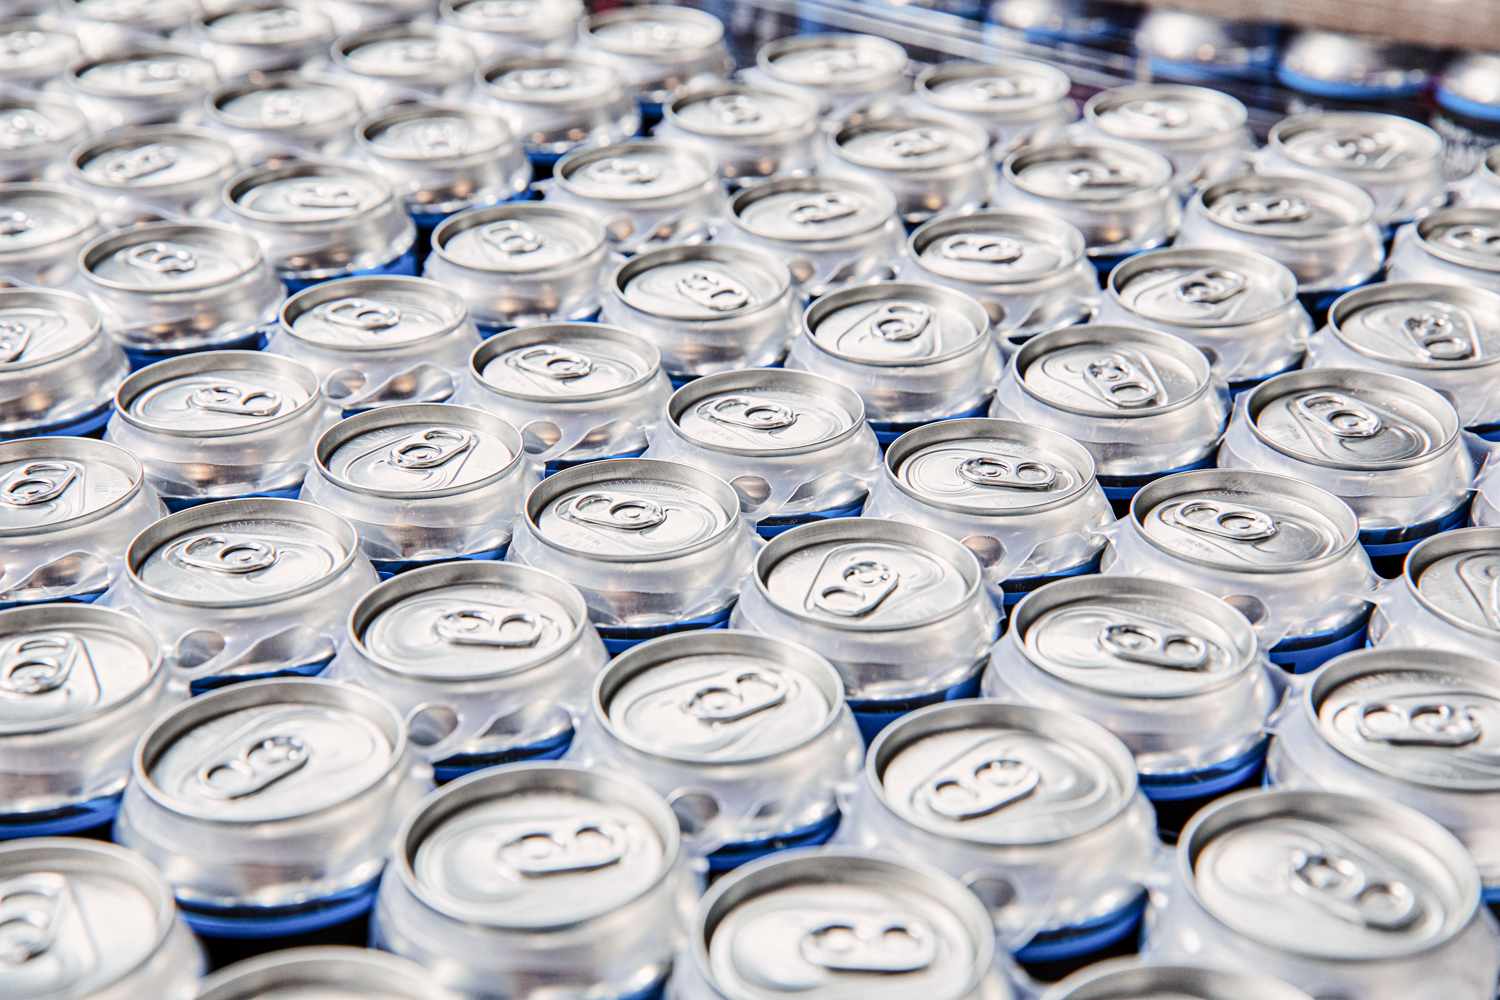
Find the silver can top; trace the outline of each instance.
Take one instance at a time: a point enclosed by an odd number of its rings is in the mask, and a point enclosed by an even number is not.
[[[10,165],[38,158],[51,160],[50,154],[60,154],[88,134],[88,125],[82,114],[66,103],[38,98],[2,97],[0,101],[0,169],[12,170]],[[24,176],[35,176],[29,170]]]
[[[671,246],[636,256],[619,267],[610,280],[611,289],[625,304],[649,317],[685,323],[731,320],[752,314],[783,301],[792,280],[785,266],[763,252],[730,245]]]
[[[85,299],[70,293],[49,289],[27,288],[23,289],[0,289],[0,373],[8,374],[67,358],[101,335],[102,323],[98,310]]]
[[[1455,285],[1396,282],[1361,288],[1339,299],[1330,310],[1328,332],[1354,351],[1377,360],[1411,369],[1444,370],[1477,368],[1500,362],[1500,299],[1483,290]]]
[[[935,117],[896,115],[879,115],[845,123],[831,137],[833,154],[849,163],[873,171],[924,173],[968,162],[983,154],[989,145],[988,134],[975,127],[958,121]]]
[[[699,58],[701,51],[721,46],[724,42],[724,26],[718,18],[704,11],[665,4],[644,4],[637,6],[605,11],[590,16],[582,27],[581,36],[590,43],[611,54],[671,64]]]
[[[255,0],[244,5],[210,13],[200,19],[202,38],[213,45],[278,48],[304,51],[333,41],[335,29],[332,21],[317,10],[290,2],[269,2]]]
[[[360,110],[355,95],[344,87],[285,76],[261,82],[226,87],[216,91],[211,100],[210,117],[232,128],[259,131],[294,133],[356,118]]]
[[[1132,258],[1115,267],[1109,276],[1109,293],[1122,308],[1148,323],[1202,329],[1248,326],[1292,304],[1297,296],[1297,279],[1291,271],[1271,258],[1247,251],[1195,248],[1152,251]]]
[[[358,135],[364,149],[375,158],[413,166],[469,166],[478,185],[488,182],[492,155],[515,149],[515,138],[504,120],[494,115],[461,108],[415,105],[383,111],[365,120],[360,126]],[[456,197],[462,193],[464,178],[455,178],[449,185]]]
[[[225,188],[225,199],[230,210],[238,216],[267,225],[292,227],[310,223],[343,223],[357,219],[393,200],[395,196],[387,183],[373,173],[360,168],[332,163],[299,162],[284,166],[253,169],[240,174]]]
[[[464,212],[447,219],[433,234],[434,252],[465,268],[499,274],[527,274],[564,266],[592,255],[605,243],[605,232],[600,223],[585,213],[561,207],[535,203],[522,203]]]
[[[665,119],[686,133],[716,139],[743,141],[802,134],[811,127],[817,116],[817,107],[792,93],[727,84],[705,88],[696,88],[674,99],[664,110]]]
[[[7,257],[25,257],[57,246],[82,235],[97,225],[97,214],[84,199],[62,187],[44,184],[2,184],[0,188],[0,263]]]
[[[76,149],[69,158],[69,168],[79,179],[96,188],[135,194],[149,194],[155,189],[207,181],[217,176],[225,176],[237,166],[233,147],[208,132],[176,127],[149,127],[119,131]]]
[[[145,296],[218,289],[235,281],[262,265],[263,253],[258,243],[251,237],[228,226],[209,223],[184,223],[164,222],[129,227],[100,236],[84,247],[80,257],[83,273],[88,282],[97,288]]]
[[[1404,569],[1405,582],[1420,604],[1441,619],[1469,631],[1492,638],[1500,637],[1500,529],[1476,527],[1446,532],[1422,542],[1409,554]]]
[[[538,402],[583,402],[625,394],[653,379],[660,370],[660,353],[648,341],[620,328],[594,323],[544,324],[519,328],[487,339],[471,356],[471,370],[487,389],[515,398]]]
[[[192,438],[233,435],[262,430],[286,423],[323,403],[316,376],[304,366],[292,360],[260,352],[244,351],[216,351],[177,356],[144,368],[124,380],[114,399],[118,417],[149,433]]]
[[[59,8],[64,15],[77,20],[120,24],[142,29],[160,31],[181,26],[187,23],[201,6],[194,0],[59,0],[52,5]]]
[[[198,57],[182,53],[143,50],[118,53],[75,65],[70,72],[75,87],[91,95],[110,99],[183,101],[198,93],[205,93],[219,81],[212,63]]]
[[[395,84],[425,85],[458,83],[473,71],[474,55],[461,41],[421,24],[397,23],[341,37],[333,46],[333,56],[335,63],[354,76]]]
[[[1357,183],[1362,179],[1386,180],[1412,168],[1432,163],[1442,156],[1442,140],[1433,130],[1413,120],[1396,115],[1371,112],[1311,112],[1282,119],[1270,131],[1267,141],[1292,162],[1312,170],[1330,173]]]
[[[1381,100],[1393,91],[1398,94],[1414,92],[1422,87],[1430,75],[1427,67],[1437,65],[1434,53],[1409,45],[1395,43],[1373,35],[1333,30],[1309,30],[1298,31],[1286,44],[1281,59],[1282,66],[1293,75],[1324,84],[1352,88],[1355,94],[1367,89],[1372,100]]]
[[[757,53],[757,66],[779,83],[810,89],[831,88],[839,92],[873,92],[892,86],[904,78],[909,61],[904,49],[894,42],[878,36],[855,34],[820,33],[791,36],[767,43]]]
[[[881,367],[898,367],[936,364],[969,352],[989,337],[989,321],[983,307],[963,293],[935,286],[909,283],[880,283],[845,289],[820,298],[803,316],[804,333],[820,351],[854,364]]]
[[[1042,280],[1070,268],[1084,258],[1086,249],[1083,235],[1067,222],[1042,216],[993,212],[938,217],[922,226],[909,238],[908,249],[922,269],[946,279],[984,286],[1018,285]]]
[[[1043,111],[1049,111],[1068,96],[1072,84],[1065,72],[1051,64],[1026,59],[1008,58],[1003,62],[995,64],[967,63],[943,63],[924,71],[915,83],[916,93],[928,103],[943,110],[961,114],[1006,119],[1023,119]]]
[[[314,457],[319,474],[339,488],[360,494],[410,501],[459,495],[483,488],[515,472],[524,459],[519,433],[511,425],[481,410],[447,404],[419,403],[383,407],[344,419],[325,432],[315,446]]]
[[[145,477],[140,461],[127,450],[105,442],[82,437],[42,437],[0,442],[0,538],[34,538],[45,533],[69,531],[105,517],[124,506],[140,492]]]
[[[281,309],[281,326],[295,339],[325,350],[378,356],[382,350],[404,351],[428,341],[441,339],[453,332],[467,320],[467,308],[459,295],[431,280],[400,276],[381,276],[348,279],[316,285],[290,297]]]
[[[1141,84],[1113,88],[1098,93],[1085,104],[1084,117],[1094,126],[1111,137],[1129,142],[1140,142],[1161,148],[1198,144],[1217,137],[1233,135],[1245,127],[1248,113],[1241,102],[1222,92],[1203,87],[1159,84]]]
[[[676,197],[695,190],[717,176],[716,166],[709,158],[689,146],[656,140],[636,140],[601,147],[580,149],[564,157],[555,167],[554,182],[563,190],[580,199],[609,203],[641,203]]]
[[[79,44],[73,34],[51,28],[39,21],[8,19],[0,24],[0,54],[5,61],[0,70],[0,80],[22,84],[45,81],[61,73],[81,56]]]
[[[1258,975],[1185,965],[1161,965],[1133,959],[1120,959],[1096,964],[1069,977],[1044,994],[1042,1000],[1239,1000],[1251,996],[1264,1000],[1312,1000],[1307,994],[1281,981]]]
[[[877,231],[896,216],[897,208],[893,195],[885,187],[848,178],[826,177],[775,179],[743,190],[732,199],[729,208],[734,221],[747,232],[763,239],[799,245],[833,244]]]
[[[1246,174],[1217,183],[1201,190],[1196,198],[1204,213],[1218,225],[1234,231],[1271,239],[1318,239],[1340,231],[1364,226],[1373,218],[1374,206],[1369,196],[1353,185],[1330,178],[1296,175],[1256,175]]]
[[[1423,249],[1430,254],[1460,266],[1485,271],[1500,271],[1500,209],[1478,208],[1447,209],[1434,212],[1417,222],[1415,232]]]
[[[562,53],[502,59],[485,68],[481,77],[489,95],[503,102],[560,107],[592,107],[612,99],[621,92],[622,84],[616,71],[608,65]]]
[[[1211,386],[1209,362],[1199,350],[1174,335],[1122,326],[1087,325],[1057,330],[1030,338],[1015,355],[1013,373],[1023,391],[1051,408],[1095,418],[1122,419],[1153,416],[1174,410],[1203,395]]]
[[[1007,182],[1038,198],[1075,203],[1116,203],[1131,199],[1142,193],[1163,190],[1172,180],[1172,166],[1165,158],[1149,150],[1118,142],[1065,141],[1021,150],[1006,160],[1003,169]]]
[[[707,376],[690,382],[675,392],[667,404],[667,416],[676,432],[690,443],[709,450],[749,457],[802,454],[826,449],[856,434],[864,423],[864,406],[857,393],[827,379],[801,371],[778,369],[750,369]]]
[[[364,948],[342,947],[320,947],[280,950],[232,965],[204,981],[195,1000],[452,1000],[452,995],[433,983],[431,973],[415,963],[387,953]]]

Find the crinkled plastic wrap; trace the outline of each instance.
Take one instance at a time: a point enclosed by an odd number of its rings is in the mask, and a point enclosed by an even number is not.
[[[150,482],[142,482],[132,496],[104,517],[89,519],[85,523],[61,530],[18,533],[5,538],[0,547],[0,603],[30,603],[98,595],[122,576],[126,546],[135,535],[165,515],[166,510]]]
[[[1446,368],[1436,365],[1416,371],[1411,367],[1386,363],[1371,355],[1355,351],[1339,338],[1326,329],[1309,340],[1308,356],[1304,364],[1305,368],[1347,368],[1368,369],[1411,378],[1441,394],[1457,411],[1462,426],[1470,427],[1500,422],[1500,373],[1492,373],[1486,376],[1472,368]]]
[[[465,336],[446,337],[435,343],[422,343],[416,351],[337,351],[321,350],[279,329],[272,334],[265,348],[266,352],[291,358],[304,364],[317,375],[324,395],[346,412],[384,405],[414,402],[446,402],[453,397],[467,365],[468,356],[480,340],[471,324],[465,324],[470,332]]]
[[[964,352],[944,361],[910,366],[863,364],[841,358],[814,346],[810,335],[804,334],[793,339],[784,364],[789,369],[803,370],[827,377],[857,392],[866,404],[868,420],[883,423],[915,423],[971,411],[987,402],[1001,373],[999,353],[987,332],[982,348]]]

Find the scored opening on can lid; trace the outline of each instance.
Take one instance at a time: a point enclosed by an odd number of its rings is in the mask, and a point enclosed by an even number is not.
[[[817,106],[792,92],[781,92],[734,84],[722,84],[693,89],[673,99],[664,109],[665,120],[686,133],[719,139],[755,140],[810,134],[817,121]]]
[[[1306,167],[1355,176],[1369,175],[1372,179],[1384,182],[1405,174],[1420,173],[1431,168],[1442,155],[1444,142],[1432,129],[1414,120],[1397,115],[1374,112],[1336,112],[1321,111],[1289,116],[1278,121],[1269,132],[1267,142],[1292,161]]]
[[[838,92],[872,91],[896,84],[904,78],[909,61],[905,51],[900,45],[886,38],[863,34],[818,33],[790,36],[772,41],[761,47],[757,54],[757,66],[780,83],[810,88],[831,88]]]
[[[432,236],[433,253],[456,266],[493,273],[532,276],[544,271],[570,269],[602,252],[606,237],[602,223],[583,212],[559,206],[531,203],[513,203],[462,212],[451,216],[437,227]]]
[[[60,186],[48,184],[14,183],[0,185],[0,211],[5,217],[5,226],[0,228],[0,260],[10,257],[24,259],[35,251],[56,247],[93,229],[98,223],[98,216],[93,207],[76,193]]]
[[[1126,326],[1086,325],[1052,330],[1028,339],[1013,358],[1011,373],[1021,390],[1047,407],[1084,416],[1108,419],[1150,418],[1186,407],[1214,389],[1209,361],[1199,349],[1172,334]]]
[[[599,323],[552,323],[523,326],[488,338],[476,347],[469,358],[469,372],[486,389],[511,398],[540,403],[584,403],[628,394],[656,378],[661,369],[659,351],[650,342],[623,329]]]
[[[1255,236],[1294,240],[1322,240],[1340,231],[1366,226],[1374,222],[1375,204],[1366,192],[1350,183],[1329,177],[1271,174],[1244,174],[1206,186],[1195,195],[1194,203],[1201,215],[1226,228]]]
[[[118,190],[134,195],[151,193],[155,189],[204,181],[237,169],[238,161],[233,147],[210,131],[178,126],[157,126],[116,131],[76,148],[68,158],[68,172],[76,181],[107,190]]]
[[[989,135],[976,126],[947,118],[902,114],[882,114],[848,121],[831,134],[829,139],[833,154],[853,165],[874,171],[900,173],[923,173],[965,163],[984,155],[989,146]]]
[[[293,338],[320,348],[342,352],[378,354],[383,351],[408,351],[424,343],[448,337],[466,322],[469,313],[462,297],[445,286],[429,279],[401,276],[373,276],[344,279],[312,286],[289,297],[280,309],[280,328]]]
[[[161,222],[138,225],[106,233],[90,241],[79,253],[80,268],[89,282],[106,289],[141,295],[163,294],[220,288],[263,266],[264,254],[259,242],[242,231],[219,223],[195,222],[191,223]]]
[[[1172,166],[1163,156],[1150,150],[1114,140],[1099,141],[1064,141],[1024,148],[1007,157],[1002,169],[1006,182],[1035,197],[1068,202],[1118,202],[1145,194],[1153,195],[1165,189],[1172,179]]]
[[[395,194],[386,182],[371,171],[341,164],[305,161],[280,166],[252,168],[237,175],[225,186],[224,201],[228,211],[252,221],[279,226],[313,225],[357,221],[376,208],[395,202]]]
[[[1126,311],[1147,321],[1198,329],[1215,329],[1251,325],[1295,303],[1297,294],[1297,278],[1286,266],[1264,255],[1247,251],[1196,247],[1150,251],[1122,262],[1110,272],[1106,291]]]
[[[607,294],[628,308],[648,318],[687,323],[699,326],[721,321],[737,323],[747,316],[781,306],[789,296],[792,279],[788,267],[765,251],[720,244],[669,246],[632,257],[618,266],[608,280]]]
[[[68,359],[86,345],[96,341],[104,334],[101,313],[91,302],[77,294],[49,288],[2,288],[0,292],[0,373],[14,373]]]
[[[563,157],[555,166],[553,180],[559,190],[582,199],[627,205],[674,199],[717,181],[718,171],[712,160],[691,145],[661,140],[638,139],[602,146],[579,148]]]
[[[1035,113],[1049,111],[1068,96],[1072,84],[1065,72],[1051,64],[1022,58],[1008,58],[1002,63],[993,65],[978,63],[942,63],[924,70],[915,82],[916,93],[935,106],[952,112],[1008,118],[1023,118]]]
[[[1111,88],[1094,95],[1084,106],[1084,118],[1107,134],[1122,140],[1149,142],[1166,146],[1197,143],[1207,139],[1234,134],[1245,127],[1248,116],[1245,106],[1231,95],[1205,87],[1161,84],[1141,84]]]
[[[1081,231],[1059,219],[1018,213],[982,212],[952,216],[940,216],[918,227],[908,239],[908,250],[918,267],[945,278],[989,287],[1040,281],[1065,271],[1086,257],[1086,244]]]
[[[1460,207],[1434,211],[1415,223],[1415,233],[1423,250],[1439,258],[1464,267],[1487,271],[1500,271],[1500,210],[1481,207]]]
[[[792,244],[800,248],[817,249],[824,243],[832,248],[855,237],[878,232],[897,218],[897,205],[894,197],[885,186],[846,177],[781,177],[748,187],[734,196],[730,203],[730,213],[733,223],[756,237]]]
[[[515,149],[516,140],[509,125],[500,116],[465,108],[427,105],[395,107],[366,117],[357,128],[356,137],[362,149],[372,157],[428,167],[439,165],[489,167],[497,157]]]

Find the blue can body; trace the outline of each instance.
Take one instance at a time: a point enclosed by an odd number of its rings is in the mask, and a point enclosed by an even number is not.
[[[571,727],[566,730],[532,744],[488,753],[456,754],[433,763],[435,783],[442,784],[450,782],[487,768],[518,763],[559,759],[566,755],[572,744],[575,734]]]
[[[163,502],[169,512],[174,513],[211,503],[229,499],[260,498],[289,499],[298,499],[303,485],[299,482],[295,485],[275,490],[242,494],[231,497],[220,496],[196,498],[162,497]]]
[[[282,275],[282,280],[290,295],[311,287],[342,278],[386,275],[417,276],[420,272],[414,243],[397,257],[383,264],[369,268],[317,278],[301,278],[289,275]]]
[[[373,907],[379,884],[378,878],[323,898],[285,907],[214,907],[191,901],[178,900],[178,907],[185,921],[196,934],[210,939],[253,940],[280,939],[316,933],[363,918]]]
[[[254,331],[238,339],[224,343],[206,344],[202,346],[179,351],[152,351],[126,346],[124,350],[131,371],[134,372],[160,361],[186,354],[223,350],[263,350],[269,338],[270,329],[263,328]]]
[[[726,629],[733,609],[733,604],[722,609],[684,622],[635,628],[608,626],[597,626],[605,647],[612,657],[647,640],[667,635],[704,629]]]
[[[946,420],[952,420],[987,416],[989,411],[989,401],[987,398],[983,403],[962,412],[913,422],[882,422],[870,421],[870,425],[883,451],[904,433],[930,423]]]
[[[756,525],[757,535],[768,540],[798,526],[832,519],[856,517],[861,516],[866,500],[862,497],[853,503],[842,507],[790,515],[770,517],[759,521]]]

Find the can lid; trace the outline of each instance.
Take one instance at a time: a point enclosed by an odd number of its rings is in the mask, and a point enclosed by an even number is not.
[[[361,217],[377,207],[393,201],[394,196],[389,186],[375,174],[359,168],[331,163],[301,162],[279,167],[250,169],[233,178],[224,192],[230,211],[252,220],[279,225],[293,225],[304,223],[340,222]]]
[[[1350,292],[1335,303],[1329,314],[1329,330],[1339,341],[1360,354],[1403,367],[1426,370],[1447,370],[1476,368],[1500,362],[1500,297],[1484,289],[1452,285],[1397,282],[1376,285]]]
[[[128,451],[99,440],[70,437],[38,437],[0,443],[0,537],[36,537],[45,533],[67,531],[106,515],[124,505],[139,492],[145,477],[140,461]]]
[[[289,2],[272,3],[254,3],[207,16],[201,22],[205,37],[212,43],[243,46],[278,46],[305,47],[325,40],[332,42],[335,28],[331,20],[313,8],[299,6]]]
[[[1044,333],[1028,340],[1014,358],[1014,373],[1024,391],[1051,408],[1098,418],[1119,419],[1154,416],[1177,408],[1197,398],[1210,388],[1210,366],[1201,351],[1171,334],[1121,326],[1087,325]]]
[[[1023,115],[1036,109],[1052,107],[1068,96],[1071,86],[1068,76],[1060,68],[1038,61],[1008,58],[1005,62],[993,65],[976,63],[943,63],[925,71],[917,80],[916,89],[931,104],[951,112],[1002,117]]]
[[[1228,94],[1202,87],[1158,84],[1144,84],[1118,87],[1103,91],[1091,98],[1084,107],[1085,117],[1100,130],[1117,139],[1164,144],[1191,143],[1235,132],[1245,127],[1247,112],[1242,103]]]
[[[1316,239],[1344,229],[1366,225],[1373,220],[1374,205],[1368,194],[1353,185],[1328,177],[1246,174],[1213,184],[1201,190],[1196,197],[1204,212],[1217,224],[1236,231],[1276,239]]]
[[[792,280],[786,266],[764,252],[746,248],[712,244],[667,247],[634,257],[618,267],[611,280],[611,290],[630,307],[650,317],[686,323],[700,323],[738,319],[784,300]]]
[[[14,841],[0,846],[0,892],[7,901],[7,951],[16,967],[8,973],[9,985],[21,996],[87,996],[107,991],[158,953],[175,924],[175,906],[171,892],[160,873],[142,857],[115,845],[78,838],[39,838]]]
[[[623,93],[623,84],[613,68],[602,63],[567,55],[542,55],[506,58],[491,64],[483,72],[483,81],[489,95],[505,102],[526,104],[591,106]]]
[[[684,145],[655,140],[635,140],[601,147],[579,149],[565,156],[555,167],[554,182],[563,190],[579,198],[607,202],[637,202],[676,196],[697,189],[717,176],[716,167],[706,156]]]
[[[1480,893],[1475,865],[1452,834],[1415,810],[1391,802],[1317,791],[1250,792],[1220,800],[1197,814],[1179,841],[1178,856],[1189,889],[1211,916],[1257,944],[1317,960],[1386,960],[1421,953],[1454,937],[1475,919]]]
[[[1433,130],[1413,120],[1396,115],[1372,112],[1313,112],[1283,118],[1269,131],[1268,144],[1278,147],[1292,161],[1312,169],[1381,179],[1416,165],[1431,163],[1442,156],[1442,140]]]
[[[287,358],[251,351],[215,351],[177,356],[145,368],[125,379],[116,395],[116,410],[123,419],[152,433],[191,437],[244,434],[285,422],[322,403],[316,376],[306,367]]]
[[[341,37],[334,47],[334,58],[350,72],[363,77],[396,81],[412,80],[423,83],[436,79],[457,81],[472,71],[474,60],[473,52],[459,40],[425,26],[399,23]]]
[[[874,89],[899,80],[904,76],[909,61],[904,48],[892,41],[878,36],[858,34],[817,33],[783,38],[764,45],[757,54],[757,65],[779,82],[806,87],[832,87],[839,91]]]
[[[1138,791],[1134,758],[1122,742],[1095,722],[1071,713],[988,700],[971,700],[938,705],[907,715],[885,729],[870,747],[865,772],[884,807],[904,821],[938,837],[995,847],[1050,844],[1070,840],[1103,826],[1128,807]]]
[[[321,474],[340,488],[359,493],[408,501],[459,495],[484,487],[517,470],[523,455],[519,433],[505,422],[481,410],[448,404],[424,403],[382,407],[341,420],[322,435],[315,448],[315,460]],[[503,512],[486,510],[486,515],[499,515]]]
[[[535,203],[520,203],[467,211],[454,215],[440,225],[433,235],[434,252],[462,267],[500,274],[526,274],[564,266],[587,258],[598,252],[606,242],[603,226],[588,214],[560,207]]]
[[[15,158],[49,148],[59,149],[68,147],[88,133],[88,127],[83,115],[70,106],[61,102],[29,98],[0,98],[0,159]]]
[[[481,772],[450,784],[428,800],[402,827],[393,864],[410,891],[443,916],[470,924],[535,931],[562,930],[610,914],[658,886],[675,866],[681,847],[676,819],[664,801],[634,778],[560,763],[531,763]]]
[[[581,17],[583,6],[580,0],[451,0],[442,4],[442,20],[461,28],[493,34],[524,36],[561,34]]]
[[[817,118],[817,106],[789,92],[781,92],[738,85],[721,85],[689,91],[673,100],[665,109],[665,117],[683,131],[715,138],[755,138],[774,134],[799,133],[811,127]]]
[[[804,334],[822,351],[853,364],[890,367],[936,364],[969,353],[989,343],[989,323],[984,308],[966,294],[941,287],[910,283],[880,283],[844,289],[818,299],[804,314]]]
[[[25,255],[39,249],[51,247],[77,237],[97,224],[97,215],[85,199],[60,187],[42,184],[2,184],[0,188],[0,260],[9,255]]]
[[[1423,247],[1435,255],[1464,267],[1488,271],[1500,270],[1500,211],[1484,208],[1458,208],[1433,212],[1416,223],[1416,233]]]
[[[798,244],[811,244],[844,240],[880,229],[896,217],[896,200],[885,187],[837,177],[778,178],[743,189],[731,202],[731,212],[736,223],[753,235],[766,239]]]
[[[1306,369],[1272,378],[1251,392],[1245,411],[1256,437],[1274,449],[1302,461],[1334,468],[1357,469],[1391,469],[1425,461],[1452,445],[1459,432],[1457,412],[1441,395],[1409,379],[1361,369]]]
[[[227,125],[243,129],[292,132],[354,117],[358,112],[358,103],[353,93],[343,87],[303,80],[293,77],[281,77],[263,82],[220,88],[211,99],[212,114]]]
[[[369,152],[380,158],[419,164],[434,164],[483,158],[488,168],[489,156],[515,145],[514,136],[505,121],[497,116],[464,109],[417,105],[380,113],[366,120],[359,128],[359,137]]]
[[[0,24],[0,55],[4,60],[4,66],[0,70],[0,79],[33,78],[41,74],[59,72],[78,59],[80,51],[78,41],[72,34],[51,29],[42,23],[28,20],[16,20]]]
[[[0,735],[16,735],[68,728],[95,718],[132,699],[152,682],[163,667],[157,642],[138,619],[113,610],[74,603],[56,603],[0,611],[0,731]]]
[[[1060,220],[1038,216],[997,212],[938,217],[918,228],[909,239],[909,248],[918,265],[929,272],[956,281],[993,286],[1034,282],[1061,272],[1083,260],[1086,249],[1084,238],[1076,228]]]
[[[1258,975],[1192,966],[1151,964],[1135,959],[1120,959],[1097,963],[1071,976],[1044,994],[1043,1000],[1236,1000],[1251,996],[1264,1000],[1312,1000],[1304,992],[1281,981]]]
[[[659,351],[647,341],[620,328],[594,323],[540,324],[519,328],[487,339],[471,356],[471,370],[486,388],[511,397],[539,402],[583,402],[623,394],[654,378],[661,369]]]
[[[217,83],[217,74],[211,62],[194,56],[162,50],[118,53],[77,65],[70,71],[78,87],[99,96],[120,99],[143,99],[179,98],[207,89]]]
[[[1419,544],[1409,555],[1404,568],[1404,581],[1420,604],[1444,620],[1492,639],[1500,637],[1500,529],[1476,527],[1445,532]]]
[[[582,33],[592,43],[612,54],[674,62],[701,50],[723,44],[725,28],[718,18],[703,11],[664,4],[648,4],[603,12],[589,16]]]
[[[1123,262],[1110,273],[1109,292],[1124,309],[1145,321],[1190,328],[1226,328],[1250,325],[1294,303],[1297,292],[1297,279],[1289,269],[1266,256],[1246,251],[1196,248],[1152,251]]]
[[[957,120],[901,115],[880,115],[843,125],[832,137],[834,154],[855,165],[879,171],[924,172],[966,162],[984,155],[989,146],[989,136],[981,129]]]
[[[197,1000],[451,1000],[452,995],[433,983],[431,972],[413,962],[385,952],[353,947],[312,947],[277,951],[237,963],[204,980]]]
[[[467,319],[467,309],[461,297],[433,280],[399,276],[384,276],[348,279],[316,285],[292,296],[281,308],[281,325],[295,339],[328,350],[378,354],[383,350],[406,350],[425,341],[438,339],[457,330]]]
[[[1172,179],[1172,166],[1164,157],[1150,150],[1115,141],[1096,142],[1064,141],[1044,145],[1027,147],[1011,155],[1003,166],[1007,180],[1021,190],[1040,198],[1069,202],[1116,202],[1142,192],[1164,189]]]
[[[1089,488],[1095,479],[1095,464],[1089,452],[1071,438],[1039,426],[1011,420],[978,418],[935,422],[906,433],[889,446],[885,460],[888,473],[895,485],[924,504],[984,517],[1026,515],[1059,504]]]
[[[824,449],[853,435],[864,424],[864,407],[859,395],[841,385],[811,373],[781,369],[750,369],[707,376],[688,383],[674,393],[667,405],[667,416],[679,436],[701,447],[743,456],[803,454]]]
[[[98,310],[84,298],[67,292],[38,288],[17,289],[0,289],[0,372],[9,373],[69,357],[101,336],[102,320]]]
[[[70,169],[96,187],[134,192],[149,191],[153,188],[203,181],[231,170],[237,165],[234,150],[228,143],[205,131],[173,127],[154,127],[119,131],[74,151],[70,158]]]

